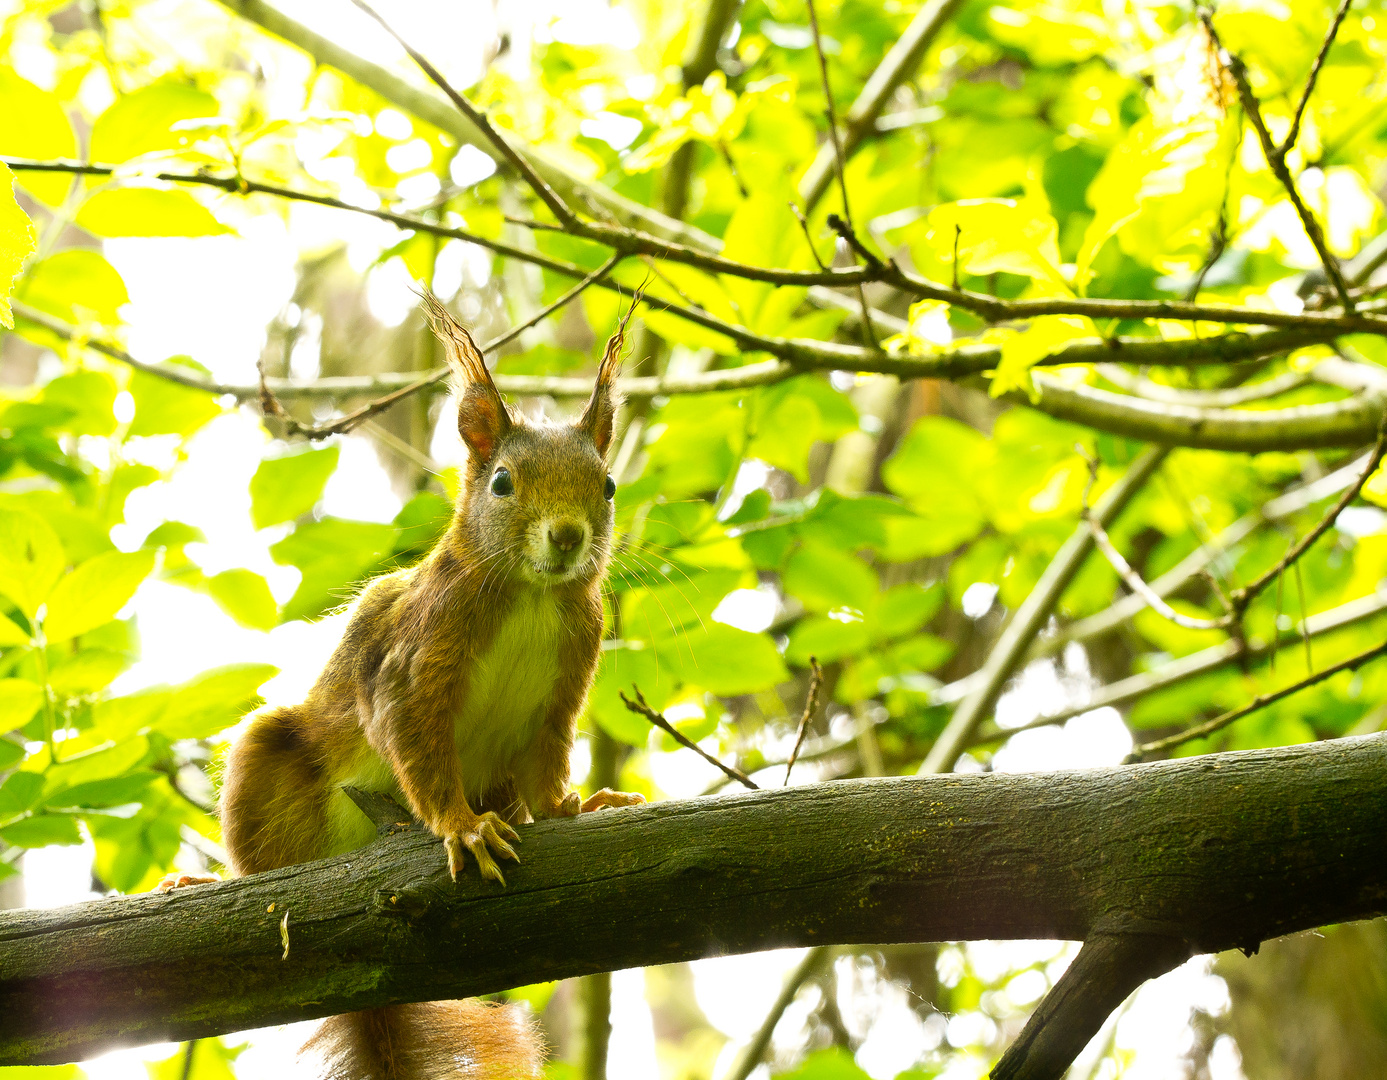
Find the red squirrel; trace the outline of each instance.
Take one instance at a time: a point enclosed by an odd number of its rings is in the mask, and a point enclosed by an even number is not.
[[[453,878],[473,859],[482,875],[505,885],[497,860],[517,860],[515,823],[643,802],[642,796],[603,789],[584,801],[570,788],[569,761],[576,725],[597,668],[604,621],[600,590],[611,546],[615,484],[604,463],[613,435],[624,322],[607,344],[590,400],[574,424],[526,420],[507,409],[470,334],[432,294],[424,294],[426,312],[459,379],[458,428],[469,451],[462,489],[449,530],[422,563],[374,578],[354,602],[344,637],[303,704],[269,709],[255,716],[227,758],[221,805],[222,826],[233,873],[243,875],[344,853],[374,840],[375,828],[340,789],[344,783],[400,799],[443,842]],[[395,1006],[329,1018],[305,1048],[323,1057],[330,1080],[427,1080],[538,1077],[543,1050],[520,1013],[467,1001]]]

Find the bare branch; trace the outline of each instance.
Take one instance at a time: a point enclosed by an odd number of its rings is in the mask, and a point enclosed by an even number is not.
[[[1326,273],[1333,284],[1345,312],[1354,312],[1354,302],[1336,258],[1328,249],[1321,226],[1301,197],[1285,162],[1285,153],[1290,144],[1278,149],[1267,127],[1258,102],[1249,83],[1245,66],[1240,59],[1223,46],[1213,25],[1212,14],[1208,9],[1200,9],[1200,17],[1211,39],[1222,55],[1222,61],[1234,80],[1244,109],[1257,134],[1270,169],[1282,185],[1301,220],[1306,233],[1317,252]],[[1342,11],[1331,30],[1331,35],[1337,30]],[[1349,0],[1344,0],[1345,10]]]
[[[1038,635],[1062,595],[1093,548],[1093,535],[1086,523],[1079,523],[1059,550],[1019,608],[985,661],[978,684],[960,704],[927,756],[920,772],[943,772],[951,770],[994,705],[1008,680],[1019,668],[1032,641]],[[1095,515],[1102,524],[1111,523],[1161,465],[1170,451],[1162,447],[1149,447],[1140,454],[1125,473],[1100,499]]]
[[[818,63],[822,89],[825,96],[825,106],[829,141],[833,148],[846,232],[853,235],[852,217],[845,174],[845,156],[839,133],[827,61],[823,47],[815,0],[806,0],[812,38]],[[877,345],[869,314],[869,307],[863,286],[859,281],[856,287],[862,315],[861,326],[864,346],[874,350]]]
[[[1387,317],[1370,310],[1347,313],[1309,310],[1301,313],[1174,301],[1071,298],[1009,300],[934,284],[879,258],[849,229],[839,233],[869,265],[804,271],[741,263],[637,231],[601,222],[581,222],[564,230],[545,222],[524,221],[529,227],[568,232],[623,253],[665,259],[714,273],[780,285],[835,288],[878,282],[919,298],[941,300],[977,314],[988,321],[1022,320],[1050,314],[1081,315],[1096,319],[1156,319],[1305,329],[1326,334],[1309,343],[1319,343],[1335,332],[1387,335]],[[221,177],[199,173],[162,172],[137,175],[169,182],[208,186],[239,194],[264,194],[364,214],[403,228],[477,244],[503,256],[528,262],[570,277],[583,277],[584,268],[414,215],[357,206],[332,197],[252,181],[238,175]],[[0,156],[0,160],[17,172],[39,171],[121,176],[117,167],[62,160],[41,161]],[[734,336],[741,331],[702,312],[668,304],[670,312]],[[1151,344],[1150,338],[1114,339],[1120,349],[1129,342]],[[872,309],[872,322],[881,323],[891,317]],[[603,287],[621,289],[614,282]]]
[[[1195,725],[1174,735],[1137,746],[1126,759],[1128,763],[1136,762],[1216,732],[1257,711],[1344,671],[1353,670],[1387,653],[1387,641],[1372,648],[1320,671],[1296,683],[1271,693],[1260,695],[1247,705],[1227,712],[1202,724]]]
[[[1175,388],[1129,372],[1117,364],[1098,364],[1096,369],[1103,379],[1136,396],[1163,403],[1201,407],[1225,408],[1273,398],[1300,388],[1312,381],[1311,376],[1301,372],[1287,372],[1265,381],[1227,389],[1199,390]]]
[[[322,425],[303,425],[283,409],[268,384],[261,365],[259,398],[263,413],[279,418],[292,433],[314,441],[336,434],[346,433],[409,396],[440,383],[450,375],[450,369],[446,366],[428,374],[345,415]],[[593,284],[607,275],[624,256],[614,254],[601,266],[525,321],[480,347],[483,353],[492,352],[508,343],[555,311],[565,306]]]
[[[933,0],[919,9],[902,35],[886,54],[865,84],[847,114],[842,135],[842,151],[849,158],[872,129],[896,90],[912,76],[939,33],[961,5],[961,0]],[[799,183],[799,192],[807,210],[817,205],[831,182],[836,158],[833,146],[824,143]]]
[[[822,682],[822,671],[816,657],[810,656],[809,661],[811,671],[804,708],[798,725],[795,743],[786,765],[784,785],[788,785],[792,770],[797,760],[807,732],[809,722],[817,705],[817,698]]]
[[[1071,1063],[1116,1008],[1144,982],[1175,968],[1192,954],[1188,943],[1172,935],[1127,932],[1095,934],[1086,940],[1078,956],[1038,1006],[1019,1035],[990,1072],[990,1080],[1061,1080]]]
[[[1210,543],[1199,547],[1174,567],[1150,583],[1150,588],[1163,598],[1199,575],[1262,525],[1279,521],[1301,512],[1314,503],[1334,495],[1356,481],[1367,459],[1365,455],[1323,477],[1285,492],[1243,516],[1220,532]],[[1078,621],[1035,643],[1026,656],[1033,659],[1058,653],[1071,641],[1086,641],[1108,632],[1135,615],[1145,605],[1142,597],[1134,594],[1119,599],[1103,611]],[[943,701],[957,700],[963,695],[956,683],[936,691],[936,697]]]
[[[463,115],[482,131],[494,147],[516,170],[536,194],[559,220],[570,226],[577,222],[577,217],[533,167],[490,122],[486,115],[474,106],[448,82],[427,58],[412,46],[381,16],[364,0],[352,0],[353,4],[380,25],[406,52],[425,73],[448,97]]]
[[[680,732],[659,712],[650,707],[637,687],[632,684],[636,699],[634,703],[619,690],[618,695],[628,710],[644,717],[671,737],[682,746],[692,750],[705,760],[749,789],[760,789],[758,785],[739,769],[722,762],[708,753]]]
[[[1315,87],[1320,71],[1340,27],[1351,5],[1352,0],[1342,0],[1335,16],[1328,30],[1308,76],[1302,95],[1295,111],[1289,131],[1276,153],[1283,162],[1285,158],[1297,141],[1302,119],[1310,98]]]
[[[1234,610],[1239,618],[1254,598],[1258,595],[1289,566],[1296,563],[1313,544],[1336,522],[1339,515],[1360,493],[1364,485],[1380,464],[1387,449],[1387,412],[1380,420],[1377,441],[1357,481],[1347,489],[1311,531],[1304,536],[1276,565],[1247,585],[1236,590],[1230,595]]]
[[[1242,639],[1234,638],[1156,668],[1102,687],[1088,701],[1011,728],[986,727],[969,743],[970,747],[996,741],[1027,730],[1056,725],[1093,710],[1121,705],[1156,691],[1208,673],[1235,662],[1249,664],[1274,657],[1280,650],[1299,645],[1305,637],[1316,639],[1387,613],[1387,593],[1367,595],[1302,620],[1290,632],[1280,635],[1269,645],[1250,645]]]
[[[1089,506],[1088,495],[1097,478],[1099,466],[1099,459],[1087,455],[1082,446],[1077,448],[1088,460],[1090,477],[1083,496],[1081,516],[1090,528],[1096,546],[1123,580],[1150,608],[1169,621],[1188,629],[1218,629],[1232,622],[1229,616],[1212,619],[1202,619],[1189,616],[1175,610],[1141,578],[1117,549]]]

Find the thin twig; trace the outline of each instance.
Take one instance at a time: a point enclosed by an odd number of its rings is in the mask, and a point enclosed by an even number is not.
[[[636,701],[630,701],[621,690],[618,694],[628,710],[643,716],[654,725],[672,737],[678,743],[700,755],[703,759],[716,767],[729,777],[736,780],[749,789],[757,790],[759,786],[740,770],[726,764],[709,754],[679,731],[659,712],[650,707],[637,687],[633,684]]]
[[[822,46],[821,33],[814,0],[806,0],[807,10],[825,98],[825,105],[829,137],[833,146],[836,174],[840,190],[843,213],[848,229],[852,232],[852,220],[845,174],[845,156],[839,132],[826,56]],[[857,290],[861,308],[863,341],[868,348],[874,349],[878,346],[872,326],[864,286],[859,282]]]
[[[952,252],[951,275],[952,286],[955,291],[960,291],[960,280],[958,260],[958,256],[961,237],[961,225],[955,223]]]
[[[1346,670],[1353,670],[1387,652],[1387,641],[1366,651],[1314,674],[1296,683],[1277,691],[1259,696],[1245,706],[1225,713],[1207,722],[1193,726],[1172,736],[1136,746],[1126,760],[1126,764],[1139,761],[1151,754],[1160,753],[1215,732],[1263,708]]]
[[[1280,650],[1299,645],[1303,633],[1317,639],[1387,614],[1387,594],[1370,594],[1308,618],[1285,634],[1277,632],[1270,643],[1254,644],[1238,638],[1231,638],[1219,644],[1099,688],[1089,700],[1005,729],[992,725],[969,740],[969,747],[995,742],[1025,731],[1061,724],[1077,716],[1107,707],[1116,707],[1235,663],[1245,670],[1252,664],[1267,660],[1270,675],[1272,660]]]
[[[1297,140],[1303,116],[1317,81],[1322,66],[1353,0],[1342,0],[1334,19],[1326,34],[1319,52],[1313,64],[1297,107],[1289,130],[1283,142],[1276,152],[1283,161]]]
[[[1200,17],[1212,42],[1222,55],[1222,61],[1234,80],[1244,109],[1257,134],[1270,169],[1282,185],[1301,220],[1307,235],[1319,255],[1322,264],[1339,297],[1345,312],[1354,312],[1354,303],[1337,260],[1329,250],[1320,224],[1304,202],[1286,165],[1282,148],[1277,147],[1267,127],[1258,101],[1251,88],[1245,67],[1240,58],[1223,46],[1213,25],[1212,14],[1208,9],[1200,9]],[[1331,27],[1329,38],[1337,31],[1339,19]]]
[[[883,261],[862,244],[853,229],[834,226],[843,219],[833,214],[827,221],[869,265],[803,271],[741,263],[632,230],[582,222],[581,236],[632,255],[646,255],[720,274],[778,285],[843,287],[874,282],[886,284],[916,298],[941,300],[992,321],[1018,320],[1053,314],[1085,315],[1095,319],[1156,319],[1295,328],[1327,332],[1387,334],[1387,318],[1368,312],[1285,311],[1160,300],[1129,300],[1079,297],[1010,300],[938,285],[902,270],[895,262]],[[235,194],[264,194],[365,215],[416,231],[476,244],[499,255],[524,261],[577,279],[587,272],[581,267],[418,216],[354,205],[337,198],[262,183],[239,176],[224,177],[200,173],[138,173],[139,178],[213,187]],[[748,350],[775,351],[775,340],[751,334],[743,328],[716,320],[705,312],[668,306],[675,315],[727,334]],[[110,177],[118,167],[63,160],[43,161],[1,156],[0,161],[15,171],[61,172]],[[622,292],[623,287],[613,282],[601,286]],[[1120,339],[1124,348],[1142,339]],[[536,227],[555,229],[554,225],[535,223]]]
[[[379,398],[331,422],[318,426],[302,424],[285,410],[267,383],[262,362],[257,365],[260,375],[260,402],[263,414],[282,420],[292,433],[314,441],[336,434],[345,433],[404,399],[447,378],[451,371],[446,367],[428,374],[412,383]],[[483,353],[495,351],[552,313],[570,302],[596,281],[606,276],[624,256],[613,254],[601,267],[593,271],[554,301],[537,312],[530,318],[480,348]]]
[[[793,749],[787,762],[785,778],[783,786],[788,786],[791,772],[797,760],[807,732],[809,722],[817,705],[817,698],[822,682],[822,670],[815,656],[810,656],[809,661],[811,671],[806,700],[798,726],[796,738]]]
[[[1165,619],[1185,628],[1198,630],[1217,629],[1227,626],[1231,617],[1227,615],[1216,619],[1198,618],[1186,615],[1172,608],[1131,566],[1113,544],[1108,534],[1091,510],[1089,503],[1089,496],[1098,477],[1099,459],[1089,455],[1082,445],[1075,448],[1088,463],[1089,477],[1082,496],[1081,515],[1088,524],[1097,547],[1110,564],[1132,591],[1141,597],[1150,608]]]
[[[495,147],[520,174],[536,194],[561,221],[571,225],[577,222],[576,215],[531,165],[490,122],[485,113],[479,110],[451,85],[426,57],[412,46],[380,15],[364,0],[352,0],[354,5],[376,21],[406,52],[425,73],[448,97],[463,115],[481,130]]]
[[[1220,201],[1219,213],[1205,260],[1186,293],[1185,300],[1190,303],[1195,302],[1208,274],[1225,252],[1228,241],[1228,206],[1232,172],[1237,160],[1241,138],[1237,138],[1231,147],[1225,170],[1223,195]]]
[[[1315,527],[1274,566],[1248,585],[1233,591],[1230,600],[1239,618],[1254,598],[1288,567],[1296,563],[1301,557],[1335,522],[1340,514],[1360,493],[1364,485],[1382,461],[1387,448],[1387,412],[1379,426],[1378,439],[1363,469],[1355,483],[1348,487]]]
[[[799,223],[806,240],[807,245],[814,260],[819,269],[824,271],[828,269],[820,257],[814,244],[810,232],[807,218],[792,199],[788,204],[791,211]]]

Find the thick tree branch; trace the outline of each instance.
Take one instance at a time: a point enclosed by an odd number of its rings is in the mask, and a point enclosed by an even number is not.
[[[842,287],[873,283],[887,284],[915,297],[945,301],[990,321],[1014,321],[1055,314],[1073,314],[1098,319],[1155,319],[1297,329],[1318,335],[1311,343],[1321,343],[1337,333],[1387,334],[1387,317],[1375,312],[1286,311],[1174,301],[1073,298],[1007,301],[985,294],[941,286],[907,272],[861,248],[869,265],[804,271],[742,263],[649,234],[600,222],[577,222],[561,227],[542,222],[524,221],[530,227],[566,233],[599,243],[624,255],[640,255],[672,261],[713,273],[778,285]],[[411,230],[474,243],[503,256],[525,261],[568,276],[583,277],[587,269],[411,214],[354,205],[337,198],[232,176],[162,171],[127,175],[176,183],[214,187],[233,194],[263,194],[364,214]],[[0,156],[0,160],[16,172],[50,172],[122,177],[122,171],[115,166],[56,159],[45,161]],[[1108,339],[1105,360],[1129,359],[1118,351],[1131,344],[1152,343],[1150,338]],[[739,329],[698,312],[697,322],[733,336]],[[689,318],[691,309],[668,305],[673,313]],[[845,238],[857,240],[850,227]]]
[[[1253,947],[1270,936],[1387,912],[1387,734],[1317,744],[1084,772],[846,781],[597,813],[522,827],[524,860],[505,889],[469,874],[453,884],[438,840],[385,814],[387,838],[336,859],[167,894],[107,899],[61,909],[0,912],[0,1064],[71,1061],[123,1043],[192,1038],[396,1002],[474,995],[546,979],[781,946],[974,939],[1153,935],[1178,941],[1186,953]],[[1074,1022],[1063,1002],[1041,1018],[1062,1029]],[[289,910],[290,955],[282,960],[281,921]]]
[[[1072,385],[1038,372],[1032,374],[1036,393],[1035,406],[1050,415],[1136,439],[1170,445],[1246,452],[1359,446],[1375,438],[1383,410],[1383,395],[1374,392],[1335,402],[1270,410],[1210,409],[1153,402],[1082,385]],[[1023,395],[1014,395],[1018,403],[1026,400]]]
[[[1033,1014],[1020,1035],[989,1074],[992,1080],[1058,1080],[1115,1008],[1144,982],[1176,967],[1190,955],[1188,947],[1180,938],[1157,934],[1102,934],[1090,936],[1073,962]]]
[[[263,0],[218,0],[226,9],[308,53],[319,64],[332,66],[406,111],[496,159],[500,155],[486,134],[445,100],[361,58],[291,18]],[[707,234],[624,197],[602,185],[583,182],[512,138],[510,144],[559,195],[571,202],[601,208],[619,220],[661,236],[675,238],[706,250],[717,250],[718,242]]]

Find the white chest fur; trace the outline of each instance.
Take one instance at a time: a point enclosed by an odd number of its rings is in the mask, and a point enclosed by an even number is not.
[[[544,718],[557,676],[563,627],[557,605],[549,591],[521,592],[486,652],[475,661],[466,684],[462,706],[453,726],[467,797],[476,798],[509,772],[512,762],[532,743]]]

